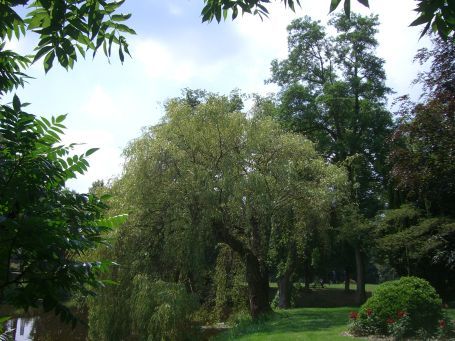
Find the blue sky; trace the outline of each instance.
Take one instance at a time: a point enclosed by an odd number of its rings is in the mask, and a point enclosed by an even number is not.
[[[17,91],[23,101],[32,102],[28,112],[47,117],[68,113],[65,142],[85,143],[78,148],[78,152],[94,147],[101,149],[90,157],[91,167],[86,174],[68,183],[69,187],[79,191],[86,191],[93,181],[99,179],[106,180],[121,173],[121,152],[130,140],[140,135],[141,127],[156,124],[164,114],[162,104],[166,99],[178,96],[184,87],[199,88],[226,94],[236,88],[247,93],[255,92],[263,94],[276,91],[274,85],[265,85],[264,80],[269,77],[270,60],[285,58],[287,53],[286,27],[293,18],[306,15],[323,22],[328,20],[329,0],[304,0],[296,13],[286,10],[278,1],[270,6],[271,17],[262,22],[259,18],[246,15],[233,22],[201,24],[200,13],[203,6],[203,0],[126,0],[121,12],[133,14],[128,24],[138,33],[128,38],[133,59],[127,58],[123,66],[115,57],[109,63],[102,53],[94,59],[80,60],[70,72],[55,66],[46,76],[40,63],[31,67],[29,74],[36,78],[23,89]],[[377,53],[386,60],[385,66],[389,85],[398,95],[419,92],[409,85],[420,67],[411,61],[418,48],[429,45],[427,41],[418,39],[420,29],[407,27],[415,16],[413,0],[371,0],[371,10],[356,4],[353,9],[364,14],[374,13],[379,14],[381,24],[378,38],[380,45]],[[19,42],[11,41],[10,46],[23,52],[30,52],[34,45],[33,37],[29,36]]]

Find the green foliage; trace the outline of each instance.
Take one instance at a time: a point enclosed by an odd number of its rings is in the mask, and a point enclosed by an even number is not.
[[[421,103],[412,103],[405,97],[402,101],[399,113],[401,118],[392,138],[393,148],[388,159],[392,167],[392,176],[397,189],[403,192],[406,199],[417,204],[417,206],[432,215],[445,215],[454,216],[453,208],[455,204],[455,143],[453,137],[455,133],[455,123],[453,119],[453,114],[455,106],[455,90],[453,86],[455,82],[455,43],[450,41],[444,42],[439,39],[433,39],[433,49],[421,49],[415,58],[421,63],[430,62],[431,66],[429,70],[420,74],[416,82],[422,85],[424,90]]]
[[[310,213],[326,207],[336,196],[345,181],[344,175],[337,167],[329,166],[318,156],[311,143],[300,136],[285,132],[270,118],[248,119],[245,114],[238,111],[242,106],[236,93],[229,97],[187,90],[182,98],[171,99],[166,106],[166,115],[161,124],[146,129],[141,137],[131,142],[125,152],[126,160],[124,175],[113,184],[112,191],[120,201],[110,205],[130,212],[128,222],[114,238],[113,259],[123,265],[115,271],[114,278],[120,284],[107,295],[101,294],[99,302],[94,301],[96,311],[105,310],[100,319],[107,334],[118,326],[107,327],[115,320],[108,316],[118,314],[119,302],[129,307],[133,290],[130,279],[141,275],[171,283],[182,283],[189,291],[198,295],[204,308],[212,305],[220,316],[245,308],[245,294],[253,296],[254,290],[264,290],[261,294],[268,295],[268,267],[267,260],[272,224],[278,226],[283,210],[294,209],[299,220],[304,221]],[[251,281],[251,271],[261,271],[261,282]],[[90,314],[91,323],[98,324],[96,314]],[[131,311],[125,320],[133,321]],[[94,335],[93,338],[103,339],[102,335]],[[270,303],[265,298],[264,307]],[[126,333],[131,330],[127,325]]]
[[[401,102],[400,120],[391,140],[392,146],[388,161],[391,166],[392,184],[396,190],[392,204],[395,209],[387,211],[378,218],[379,226],[379,251],[400,275],[411,274],[428,279],[444,298],[449,300],[454,298],[455,268],[455,225],[453,208],[455,204],[455,146],[453,137],[455,133],[455,123],[453,119],[455,104],[455,63],[455,44],[451,41],[443,41],[435,37],[432,49],[421,49],[415,58],[422,64],[427,62],[431,63],[428,71],[420,73],[416,81],[423,86],[423,95],[420,103],[411,103],[406,96]]]
[[[436,337],[441,340],[453,340],[455,337],[455,320],[451,319],[449,315],[445,312],[444,311],[443,317],[442,319],[438,321],[438,328],[436,333]]]
[[[352,188],[352,201],[357,202],[363,215],[372,216],[383,204],[383,182],[386,175],[385,160],[387,149],[385,141],[389,134],[392,123],[391,115],[385,108],[386,95],[391,91],[385,85],[384,61],[375,55],[377,42],[374,36],[377,31],[378,19],[373,16],[367,17],[352,15],[350,21],[340,14],[329,22],[338,32],[333,38],[329,36],[319,22],[313,21],[308,17],[294,20],[288,27],[288,40],[289,54],[287,59],[272,61],[272,75],[270,81],[282,86],[278,119],[287,129],[304,134],[314,141],[319,151],[330,161],[336,163],[342,162],[347,169]]]
[[[115,271],[109,275],[115,277],[120,281],[99,291],[97,296],[89,299],[89,340],[127,340],[131,339],[138,340],[191,340],[197,337],[197,330],[193,323],[193,315],[199,307],[197,296],[189,293],[183,284],[167,282],[155,279],[143,274],[136,274],[132,280],[125,276],[126,271],[122,272]]]
[[[437,32],[442,39],[447,40],[454,31],[455,29],[455,4],[453,1],[445,0],[441,1],[423,0],[418,0],[418,4],[416,10],[419,14],[418,18],[411,23],[410,26],[414,26],[425,25],[420,37],[425,35],[431,27],[431,31]]]
[[[6,44],[6,42],[0,43],[0,69],[2,72],[2,76],[0,79],[0,95],[3,95],[8,92],[19,86],[24,86],[27,78],[29,78],[22,70],[26,69],[30,65],[31,61],[29,57],[21,55],[13,51],[4,49]]]
[[[182,284],[159,281],[154,281],[149,277],[141,275],[137,275],[133,281],[133,290],[130,304],[132,313],[133,333],[137,334],[141,340],[190,340],[194,338],[190,319],[191,315],[196,309],[198,304],[194,295],[188,294],[185,288]]]
[[[384,263],[393,267],[399,275],[415,275],[427,279],[445,299],[453,298],[453,270],[455,265],[453,255],[455,224],[454,220],[448,217],[428,217],[420,210],[411,205],[403,205],[399,208],[385,211],[378,217],[376,227],[376,245],[378,257]]]
[[[99,245],[104,243],[103,234],[125,221],[125,216],[103,218],[102,213],[108,206],[93,194],[78,194],[65,189],[65,182],[85,172],[88,166],[87,158],[98,149],[94,148],[81,155],[69,155],[74,145],[65,146],[60,143],[64,128],[65,114],[53,119],[38,118],[22,110],[27,103],[21,103],[18,97],[14,95],[12,104],[0,105],[0,300],[25,309],[42,306],[45,311],[53,310],[65,321],[76,322],[69,309],[61,303],[73,295],[83,298],[94,294],[94,289],[103,287],[106,282],[98,280],[100,273],[106,271],[110,261],[94,261],[90,256]],[[44,67],[46,72],[51,68],[55,59],[66,69],[72,68],[79,55],[85,57],[86,51],[93,50],[93,57],[102,46],[106,56],[110,57],[112,45],[118,45],[120,61],[124,60],[124,53],[129,53],[123,33],[135,34],[132,30],[122,23],[131,16],[116,13],[123,2],[71,0],[66,1],[44,0],[36,1],[22,0],[0,1],[0,97],[24,84],[29,77],[23,72],[30,64],[44,58]],[[38,37],[38,44],[32,56],[24,56],[6,49],[6,43],[15,36],[18,40],[28,32],[34,32]],[[16,11],[17,7],[29,5],[25,11]]]
[[[407,336],[414,335],[419,328],[431,333],[435,331],[442,316],[442,303],[440,298],[433,287],[425,280],[415,277],[403,277],[399,280],[386,282],[377,287],[372,297],[368,299],[361,308],[358,316],[355,320],[359,319],[367,329],[359,330],[364,335],[372,333],[377,334],[389,334],[393,333],[396,336]]]
[[[0,317],[0,340],[4,340],[6,341],[8,336],[8,332],[5,332],[4,329],[4,324],[12,317],[8,316],[4,316]]]
[[[70,155],[72,145],[68,146],[61,145],[61,135],[65,127],[62,123],[66,116],[60,116],[51,120],[36,117],[23,111],[24,105],[16,95],[11,106],[4,105],[0,107],[0,295],[5,302],[25,309],[42,305],[45,311],[54,310],[64,320],[74,320],[72,315],[62,302],[75,292],[85,296],[93,294],[93,289],[103,285],[97,278],[98,273],[105,270],[110,262],[88,261],[81,261],[85,254],[103,242],[102,235],[113,227],[112,223],[121,222],[123,218],[116,218],[111,221],[102,218],[102,211],[106,208],[105,204],[93,195],[78,194],[65,189],[65,181],[85,172],[88,166],[86,158],[90,151],[81,155]]]
[[[435,0],[418,0],[418,4],[415,10],[419,15],[409,26],[414,26],[425,25],[421,37],[430,31],[437,32],[442,39],[447,40],[454,31],[455,27],[455,5],[453,1],[447,0],[433,1]],[[232,11],[232,21],[238,16],[240,9],[242,14],[247,13],[257,15],[262,19],[268,16],[269,12],[266,6],[272,1],[269,0],[204,0],[205,4],[201,14],[203,22],[210,22],[215,18],[218,23],[222,18],[226,19],[230,11]],[[300,0],[280,0],[284,5],[294,11],[296,6],[301,6]],[[343,0],[343,8],[346,18],[350,18],[351,10],[351,0]],[[342,2],[342,0],[330,0],[329,14],[337,9]],[[363,5],[369,8],[369,0],[356,0]]]
[[[55,60],[66,69],[72,69],[79,56],[85,57],[87,51],[92,51],[94,56],[101,47],[107,57],[111,57],[113,45],[117,45],[119,58],[123,63],[125,53],[129,54],[128,46],[124,34],[135,34],[134,30],[122,23],[130,18],[131,14],[119,14],[118,9],[125,1],[83,0],[59,0],[33,1],[29,0],[13,1],[0,1],[0,71],[2,75],[0,82],[0,95],[19,86],[23,86],[28,76],[23,72],[30,64],[44,58],[43,63],[46,72],[51,69]],[[14,36],[19,39],[28,32],[32,32],[38,36],[38,43],[32,56],[24,56],[9,50],[5,50],[6,42]],[[16,7],[29,5],[26,11],[17,11]]]
[[[247,304],[247,288],[245,282],[245,268],[243,263],[239,256],[232,251],[227,245],[219,244],[218,247],[218,253],[216,261],[215,270],[213,276],[213,281],[215,293],[215,306],[214,308],[217,320],[224,321],[234,314],[241,312],[246,312],[248,309]]]
[[[377,41],[375,37],[379,23],[377,16],[366,17],[354,14],[349,19],[342,15],[335,16],[328,22],[337,32],[330,36],[321,24],[306,17],[294,20],[288,27],[288,57],[281,61],[273,60],[271,64],[271,77],[269,81],[277,84],[282,88],[279,96],[278,113],[273,116],[287,129],[302,134],[314,142],[319,152],[331,163],[343,166],[346,170],[349,182],[346,197],[331,205],[329,209],[330,219],[317,219],[309,225],[313,227],[313,238],[306,238],[307,244],[306,258],[309,263],[317,264],[324,277],[327,271],[322,265],[327,262],[315,262],[311,260],[311,254],[320,255],[321,260],[329,259],[331,249],[354,251],[356,255],[356,270],[359,283],[358,300],[362,301],[364,296],[363,281],[364,257],[370,249],[371,241],[368,237],[372,227],[368,220],[375,215],[377,211],[385,206],[385,183],[388,175],[385,160],[388,148],[386,141],[391,131],[392,118],[386,107],[386,97],[391,91],[385,84],[384,61],[376,55]],[[333,252],[332,262],[340,267],[340,260],[344,258],[343,269],[349,269],[348,257],[339,257],[341,252]],[[307,266],[306,277],[310,277]]]
[[[202,22],[211,21],[215,18],[217,22],[220,22],[222,18],[226,19],[230,9],[232,12],[232,19],[234,20],[238,15],[240,9],[242,14],[247,13],[258,15],[261,19],[268,16],[269,12],[266,6],[271,0],[233,0],[235,1],[223,0],[219,1],[213,0],[204,0],[205,5],[202,11]],[[295,12],[296,5],[301,7],[300,0],[281,0],[281,2]],[[344,0],[344,12],[349,18],[350,12],[351,0]],[[340,4],[342,0],[331,0],[330,7],[330,12],[333,12]],[[357,0],[358,2],[367,7],[369,7],[369,0]]]

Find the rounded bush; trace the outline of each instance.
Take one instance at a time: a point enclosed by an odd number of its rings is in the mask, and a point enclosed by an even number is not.
[[[359,319],[365,320],[369,320],[375,324],[374,329],[383,334],[389,334],[393,332],[395,326],[406,325],[406,330],[402,332],[408,335],[413,334],[418,331],[432,332],[438,327],[438,322],[442,317],[442,303],[441,299],[434,288],[425,280],[415,277],[403,277],[398,280],[386,282],[377,287],[372,297],[370,297],[360,309]]]

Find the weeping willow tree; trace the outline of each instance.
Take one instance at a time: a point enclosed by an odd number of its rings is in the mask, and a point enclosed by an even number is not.
[[[225,97],[199,92],[187,92],[184,98],[171,99],[166,105],[166,115],[161,123],[145,130],[141,137],[131,142],[125,153],[126,161],[123,175],[114,186],[124,211],[129,212],[129,221],[120,231],[113,252],[120,265],[113,275],[119,283],[93,302],[93,324],[111,331],[107,326],[120,318],[125,325],[121,328],[139,334],[137,318],[138,305],[145,305],[153,298],[137,300],[138,281],[177,283],[188,294],[203,303],[208,296],[217,271],[220,276],[223,265],[218,253],[226,248],[235,254],[240,276],[244,272],[250,313],[253,318],[270,311],[268,292],[269,274],[268,258],[272,228],[284,222],[282,212],[293,209],[298,221],[303,221],[307,210],[315,211],[338,191],[344,180],[343,173],[337,168],[326,163],[316,152],[312,143],[301,136],[284,132],[272,119],[249,119],[241,110],[242,104],[238,96]],[[178,318],[182,325],[190,323],[191,311],[177,309],[178,304],[189,301],[179,290],[182,299],[173,301],[174,311],[182,312]],[[107,316],[108,323],[103,327],[99,325],[98,313]],[[147,291],[150,295],[160,295],[166,286],[154,285],[162,289]],[[156,328],[147,329],[141,323],[140,334],[147,334],[146,330],[152,330],[156,338]],[[127,316],[120,316],[120,305]],[[149,317],[150,322],[158,317]]]

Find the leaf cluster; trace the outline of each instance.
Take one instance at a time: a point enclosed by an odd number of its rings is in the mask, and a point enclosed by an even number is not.
[[[86,253],[104,242],[102,235],[116,224],[124,222],[124,217],[103,220],[102,212],[107,206],[93,195],[80,194],[64,189],[65,181],[85,172],[88,166],[86,158],[97,149],[91,149],[81,155],[69,155],[73,145],[62,146],[60,136],[63,132],[65,115],[50,120],[36,117],[24,111],[25,104],[16,95],[11,105],[1,105],[0,110],[0,296],[5,302],[25,309],[42,306],[45,311],[53,310],[65,321],[77,322],[69,310],[62,303],[72,294],[79,293],[85,296],[94,294],[93,289],[104,285],[96,278],[99,271],[105,271],[110,262],[88,261],[80,260]]]
[[[416,26],[425,25],[420,36],[422,37],[430,30],[438,33],[443,40],[447,40],[454,31],[455,29],[455,2],[448,0],[419,0],[415,11],[419,14],[418,18],[411,23],[410,26]],[[455,34],[454,36],[451,38],[455,38]]]
[[[226,19],[230,10],[232,11],[232,21],[238,16],[240,10],[242,14],[247,13],[257,15],[262,19],[269,16],[269,12],[266,6],[272,2],[269,0],[204,0],[205,5],[201,13],[203,22],[211,22],[214,18],[219,23],[223,17],[226,21]],[[289,7],[294,13],[296,6],[301,6],[300,0],[281,0],[285,7]],[[350,16],[351,0],[344,0],[344,5],[343,5],[345,14],[349,17]],[[330,12],[333,12],[338,7],[342,0],[331,0],[330,7]],[[368,0],[358,0],[358,2],[367,7],[369,7]]]
[[[415,10],[419,15],[409,26],[414,26],[425,25],[421,33],[421,37],[428,33],[430,28],[432,32],[437,32],[442,39],[446,40],[453,34],[455,27],[455,3],[450,0],[419,0]],[[232,11],[232,21],[238,16],[240,10],[242,14],[247,13],[257,15],[262,19],[268,16],[269,12],[266,6],[271,3],[271,0],[204,0],[205,4],[201,14],[203,22],[211,22],[214,18],[219,23],[223,17],[225,21],[230,10]],[[335,11],[343,1],[343,10],[348,19],[351,13],[351,0],[330,0],[329,13]],[[294,11],[296,6],[301,6],[300,0],[280,0],[284,5]],[[369,8],[369,0],[356,0],[363,5]]]
[[[123,23],[132,16],[128,14],[119,14],[118,10],[125,1],[85,0],[39,0],[35,1],[27,0],[19,1],[5,0],[0,2],[0,72],[2,76],[1,92],[4,92],[23,84],[28,77],[22,72],[27,66],[43,58],[44,71],[48,72],[52,67],[55,60],[66,69],[72,69],[79,56],[85,57],[87,51],[92,51],[93,57],[100,48],[107,57],[111,57],[113,45],[117,45],[119,58],[123,63],[125,55],[130,53],[124,34],[135,34],[135,31]],[[38,43],[32,56],[23,56],[13,51],[5,50],[5,42],[15,36],[18,40],[28,32],[32,32],[38,35]],[[23,16],[22,11],[16,10],[20,6],[28,6]]]

